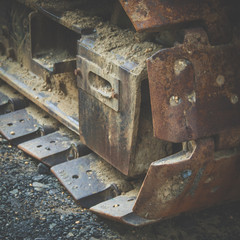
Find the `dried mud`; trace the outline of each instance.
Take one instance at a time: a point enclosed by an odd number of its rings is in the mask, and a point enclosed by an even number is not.
[[[134,62],[138,66],[131,72],[137,73],[146,72],[146,60],[150,57],[155,53],[163,48],[163,46],[159,44],[149,41],[151,38],[151,34],[147,33],[138,33],[129,29],[121,29],[108,23],[100,22],[96,27],[97,34],[98,36],[94,44],[94,50],[101,55],[104,55],[108,61],[111,61],[118,65],[122,65],[125,61]]]
[[[86,13],[83,11],[78,9],[78,10],[64,12],[64,13],[61,18],[61,22],[64,23],[65,27],[66,26],[72,27],[70,26],[75,25],[80,29],[88,29],[95,28],[95,27],[102,19],[99,17],[95,16],[91,17],[92,16],[86,16]]]
[[[37,75],[33,74],[25,68],[20,66],[17,62],[13,62],[5,57],[0,57],[0,62],[4,68],[6,65],[7,67],[8,74],[16,75],[18,76],[18,80],[23,82],[27,86],[38,94],[43,94],[44,98],[44,101],[54,102],[60,110],[65,113],[66,116],[70,116],[74,117],[78,120],[78,92],[75,77],[73,73],[69,73],[57,74],[51,76],[46,83],[43,78],[37,76]]]
[[[130,191],[133,187],[129,181],[128,183],[125,179],[124,175],[122,174],[114,168],[109,164],[102,160],[101,158],[97,157],[98,156],[94,154],[91,156],[95,156],[96,159],[96,156],[98,160],[96,164],[91,164],[90,168],[96,173],[97,177],[105,183],[110,184],[115,183],[121,191],[126,192]]]

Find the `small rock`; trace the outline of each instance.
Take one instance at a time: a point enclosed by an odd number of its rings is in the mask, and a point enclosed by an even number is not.
[[[14,195],[18,193],[18,189],[13,189],[15,190],[9,191],[11,192],[9,193]]]
[[[53,195],[57,193],[58,191],[56,189],[52,189],[49,191],[49,195]]]
[[[33,182],[32,185],[34,188],[47,188],[45,189],[49,188],[49,186],[38,182]]]
[[[39,176],[34,176],[32,179],[35,181],[39,181],[43,179],[45,177],[42,175],[37,175]]]
[[[71,232],[70,231],[67,235],[68,239],[70,237],[73,237],[75,235]]]
[[[56,225],[57,224],[53,223],[49,225],[49,229],[52,230]]]

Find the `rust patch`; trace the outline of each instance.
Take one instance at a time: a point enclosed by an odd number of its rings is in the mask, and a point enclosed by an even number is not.
[[[175,216],[183,212],[205,208],[209,206],[229,200],[236,200],[240,198],[240,194],[239,189],[240,179],[239,175],[240,167],[239,161],[240,157],[240,153],[239,149],[235,149],[214,152],[215,147],[213,139],[208,139],[197,140],[195,146],[193,141],[189,145],[193,150],[183,151],[171,156],[152,163],[142,186],[135,204],[133,211],[140,216],[149,219],[157,219]]]
[[[137,31],[159,31],[160,28],[165,27],[170,25],[191,24],[197,22],[201,24],[206,26],[208,33],[210,37],[210,41],[214,43],[221,43],[226,42],[230,40],[232,35],[232,31],[228,16],[228,11],[231,5],[219,0],[204,0],[200,2],[198,0],[186,1],[183,3],[177,0],[169,1],[162,0],[158,1],[154,0],[129,0],[127,1],[123,0],[119,0],[134,26]]]
[[[240,60],[239,56],[240,46],[239,40],[235,39],[231,44],[216,46],[211,46],[208,41],[208,37],[204,31],[200,29],[186,31],[184,42],[172,48],[161,50],[151,57],[148,61],[148,71],[154,130],[155,136],[161,139],[173,142],[181,142],[208,136],[218,133],[226,129],[239,126],[240,120],[240,103],[237,98],[240,96],[240,89],[239,82],[240,74],[238,64]]]

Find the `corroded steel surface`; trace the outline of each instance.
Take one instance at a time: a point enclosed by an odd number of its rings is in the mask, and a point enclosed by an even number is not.
[[[206,33],[200,29],[186,30],[184,42],[172,48],[161,50],[151,57],[148,61],[148,70],[150,91],[154,130],[155,136],[161,139],[174,142],[181,142],[211,135],[240,124],[240,73],[239,69],[240,55],[240,45],[237,40],[230,44],[215,46],[210,46]]]
[[[77,201],[84,207],[88,207],[88,208],[101,202],[109,199],[116,196],[117,192],[115,191],[114,184],[104,182],[102,179],[99,179],[97,173],[92,169],[92,165],[96,165],[98,161],[94,154],[91,154],[86,156],[69,161],[52,167],[51,170],[53,173],[74,198]]]
[[[184,212],[208,207],[215,204],[229,200],[235,200],[240,198],[239,183],[240,185],[240,153],[239,149],[214,152],[214,139],[208,139],[198,140],[195,144],[194,140],[188,144],[190,149],[152,163],[150,167],[135,204],[133,211],[140,216],[150,219],[156,219],[174,216]]]
[[[79,89],[79,124],[80,140],[92,150],[111,164],[124,174],[130,176],[136,176],[142,174],[147,171],[149,164],[153,161],[162,157],[171,152],[171,144],[153,137],[152,121],[151,116],[150,101],[148,83],[147,79],[142,80],[142,74],[138,72],[132,72],[137,65],[122,57],[121,62],[111,61],[121,57],[113,52],[103,53],[93,48],[96,40],[96,36],[85,36],[79,42],[77,60],[77,81]]]
[[[132,210],[136,200],[136,196],[130,197],[132,196],[117,196],[117,197],[101,203],[90,208],[91,211],[107,218],[123,223],[134,226],[141,226],[153,223],[156,221],[152,220],[145,219],[136,215]]]
[[[240,146],[240,127],[236,128],[234,128],[222,131],[222,132],[218,134],[219,135],[215,137],[216,149],[219,150],[227,149],[236,147]]]
[[[120,0],[121,3],[124,9],[131,20],[134,26],[137,31],[158,31],[160,27],[168,27],[169,25],[190,23],[199,22],[201,23],[203,21],[206,26],[208,32],[210,37],[211,42],[216,43],[229,41],[231,38],[231,26],[227,15],[227,11],[228,7],[226,4],[227,1],[224,2],[220,0],[189,0],[183,1],[175,0],[169,1],[161,0],[155,1],[157,0]]]

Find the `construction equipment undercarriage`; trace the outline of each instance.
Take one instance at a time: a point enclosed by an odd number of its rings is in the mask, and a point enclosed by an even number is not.
[[[53,173],[80,204],[103,216],[135,226],[144,225],[188,211],[197,210],[227,201],[240,200],[240,25],[240,5],[237,1],[211,0],[196,1],[158,0],[43,0],[2,0],[0,11],[0,115],[0,133],[27,153],[51,168]],[[49,114],[36,110],[33,103]],[[21,95],[17,95],[13,89],[17,90]]]

